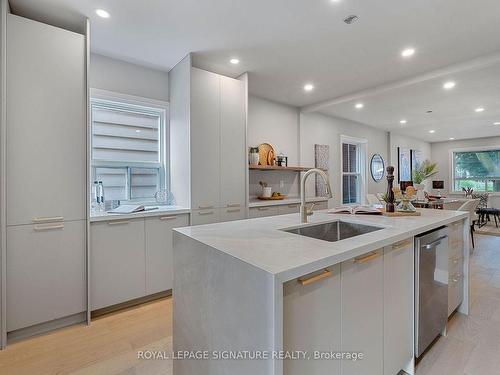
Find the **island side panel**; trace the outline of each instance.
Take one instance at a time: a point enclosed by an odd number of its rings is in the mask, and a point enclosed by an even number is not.
[[[469,315],[470,303],[470,275],[469,273],[470,263],[471,245],[470,228],[471,223],[469,218],[464,219],[463,234],[463,260],[464,258],[463,267],[463,298],[461,303],[458,308],[458,312],[459,312],[465,315]]]
[[[252,266],[189,237],[174,231],[174,276],[173,299],[173,351],[208,351],[211,355],[213,351],[264,351],[271,352],[273,348],[275,283],[273,275]],[[237,375],[273,374],[274,361],[270,360],[174,360],[174,375],[239,374]]]

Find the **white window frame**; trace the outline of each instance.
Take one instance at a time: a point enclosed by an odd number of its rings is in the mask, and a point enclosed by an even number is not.
[[[170,142],[169,135],[169,103],[164,101],[125,94],[94,88],[90,88],[90,98],[91,108],[95,101],[104,103],[108,102],[110,103],[153,108],[162,111],[162,115],[159,130],[159,141],[160,147],[159,154],[161,159],[157,162],[136,162],[132,163],[112,161],[93,160],[92,155],[92,144],[90,146],[90,160],[91,176],[93,171],[96,167],[107,168],[122,168],[126,167],[139,168],[160,168],[160,189],[169,189],[170,185],[170,169],[169,146]],[[154,197],[149,198],[142,198],[125,200],[122,202],[145,203],[156,203]],[[92,129],[90,129],[90,143],[92,143]],[[127,194],[130,199],[130,186],[127,186],[128,192]],[[128,176],[127,184],[130,182],[130,176]],[[91,126],[93,126],[93,122],[91,118]]]
[[[368,167],[367,148],[368,140],[366,139],[353,137],[345,135],[341,135],[340,138],[340,190],[340,203],[343,205],[351,205],[366,204],[366,200],[367,184],[368,181],[367,176]],[[352,175],[354,174],[360,177],[359,195],[360,201],[355,203],[347,204],[343,204],[343,175]],[[359,173],[345,173],[343,170],[343,144],[345,143],[352,144],[357,146],[358,153]]]
[[[449,187],[450,194],[459,195],[463,195],[463,191],[455,191],[455,175],[454,154],[458,152],[475,152],[496,150],[500,150],[500,144],[495,146],[477,146],[473,147],[461,148],[450,149],[449,154],[449,179],[450,189]],[[488,194],[491,196],[500,196],[500,192],[489,192]],[[484,190],[480,193],[485,192]]]

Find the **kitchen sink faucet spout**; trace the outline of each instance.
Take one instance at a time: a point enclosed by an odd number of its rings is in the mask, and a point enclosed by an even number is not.
[[[318,169],[314,168],[315,169],[311,169],[304,173],[301,179],[301,190],[300,188],[301,200],[300,211],[301,223],[307,223],[307,217],[313,214],[312,206],[308,209],[306,206],[306,201],[305,197],[306,197],[305,191],[306,187],[306,181],[309,175],[316,174],[321,176],[326,186],[327,197],[332,199],[332,192],[328,176],[326,174],[323,170]]]

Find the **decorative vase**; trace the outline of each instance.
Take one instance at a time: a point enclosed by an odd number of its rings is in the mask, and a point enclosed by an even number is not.
[[[418,201],[422,201],[425,200],[425,184],[421,184],[423,183],[419,184],[415,184],[415,186],[414,186],[417,191],[416,197]]]
[[[259,152],[257,147],[251,147],[249,153],[249,164],[255,166],[259,164]]]

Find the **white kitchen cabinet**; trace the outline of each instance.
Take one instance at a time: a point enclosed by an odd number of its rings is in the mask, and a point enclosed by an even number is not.
[[[246,131],[246,111],[245,107],[246,87],[244,82],[224,76],[220,76],[221,89],[220,94],[220,180],[220,199],[221,207],[232,208],[239,207],[244,209],[246,201],[246,174],[247,166]]]
[[[7,225],[30,224],[35,218],[61,217],[66,221],[86,219],[86,113],[85,36],[10,14],[7,18],[7,112],[6,172],[7,196]]]
[[[450,316],[458,307],[462,302],[463,298],[463,285],[464,263],[463,255],[464,249],[463,237],[464,225],[463,221],[459,221],[451,224],[449,227],[449,242],[448,274],[449,278],[448,287],[448,316]]]
[[[152,294],[172,289],[173,285],[173,247],[172,232],[173,228],[185,227],[189,225],[189,217],[186,213],[182,215],[167,215],[145,218],[145,245],[146,267],[146,294]]]
[[[413,335],[414,293],[413,288],[414,272],[413,239],[409,239],[384,248],[384,280],[383,284],[384,292],[384,325],[384,375],[396,375],[408,365],[412,359],[413,353]]]
[[[250,218],[256,218],[263,217],[274,216],[278,215],[278,206],[265,206],[261,207],[253,207],[249,209],[249,214]]]
[[[193,210],[191,216],[191,225],[199,225],[216,223],[220,221],[220,210],[217,208],[210,209],[198,210]]]
[[[219,207],[220,173],[220,117],[220,75],[203,70],[193,68],[191,74],[191,192],[192,209],[211,209]],[[224,157],[232,158],[231,154]]]
[[[343,375],[357,375],[362,374],[383,375],[383,296],[383,257],[382,250],[378,250],[341,263],[342,315],[342,352],[364,352],[363,360],[351,361],[344,360],[341,364]]]
[[[286,214],[299,213],[300,208],[300,204],[296,203],[297,204],[289,204],[279,205],[278,208],[278,214],[281,215]]]
[[[285,283],[283,289],[283,345],[285,351],[307,350],[312,357],[314,351],[327,352],[341,352],[341,284],[340,265],[336,265]],[[284,360],[284,375],[323,374],[333,375],[340,374],[340,367],[341,361],[337,360]]]
[[[92,310],[99,309],[141,297],[146,295],[145,234],[145,228],[144,219],[123,220],[119,219],[102,222],[95,222],[91,224],[91,246],[90,257],[91,291],[90,295]]]
[[[86,220],[32,225],[11,226],[7,228],[7,305],[7,328],[8,332],[72,315],[86,311],[86,278],[85,233]]]
[[[218,221],[222,222],[238,220],[246,219],[246,209],[243,205],[242,207],[235,207],[221,208],[219,211],[220,216]]]
[[[314,203],[316,204],[313,207],[313,211],[325,210],[328,209],[328,201],[319,201]]]

